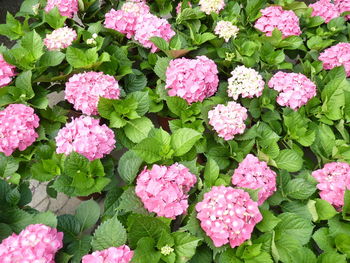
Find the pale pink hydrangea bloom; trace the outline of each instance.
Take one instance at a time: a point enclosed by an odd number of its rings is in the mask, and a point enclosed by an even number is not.
[[[306,104],[309,100],[315,96],[317,92],[316,85],[309,79],[304,75],[300,73],[287,73],[279,71],[272,77],[268,83],[269,87],[274,89],[279,92],[279,96],[277,98],[277,102],[282,106],[287,106],[295,110]]]
[[[165,41],[169,42],[172,37],[176,34],[172,29],[170,23],[165,19],[159,18],[151,14],[145,14],[138,19],[138,22],[135,28],[136,30],[135,36],[135,40],[139,42],[143,46],[146,48],[151,48],[152,53],[156,52],[158,49],[150,39],[152,37],[162,37]]]
[[[39,126],[39,119],[32,108],[28,106],[21,104],[12,104],[7,106],[4,110],[0,111],[0,152],[2,152],[7,156],[9,156],[18,148],[21,152],[34,143],[38,137],[38,133],[34,130]]]
[[[66,27],[61,28],[54,30],[51,34],[47,34],[45,40],[44,38],[44,43],[48,50],[51,51],[59,51],[66,48],[71,45],[73,41],[77,39],[77,33],[72,29],[66,26]]]
[[[117,11],[113,9],[105,15],[105,27],[108,28],[113,29],[123,34],[126,34],[126,37],[130,39],[130,38],[134,36],[136,32],[136,26],[139,22],[138,23],[138,19],[149,13],[149,8],[145,2],[141,1],[129,1],[124,3],[121,9]]]
[[[66,16],[70,18],[73,18],[74,14],[76,14],[77,13],[79,8],[78,4],[78,0],[48,0],[45,9],[46,12],[48,12],[55,7],[57,7],[59,11],[62,16]]]
[[[111,247],[107,249],[100,251],[96,251],[91,254],[85,255],[82,259],[82,263],[128,263],[130,262],[132,258],[134,253],[127,245],[122,245],[124,246],[116,247]]]
[[[258,193],[258,203],[259,205],[263,204],[265,200],[269,198],[276,190],[276,173],[268,167],[267,163],[263,161],[259,161],[259,159],[252,154],[248,154],[245,158],[239,165],[237,169],[235,169],[232,179],[232,184],[239,187],[251,189],[260,189]]]
[[[0,247],[0,263],[55,263],[54,257],[56,253],[62,246],[63,233],[59,232],[55,229],[41,224],[34,224],[28,226],[18,234],[13,234],[1,242]]]
[[[185,213],[188,207],[188,203],[187,199],[189,190],[193,187],[197,180],[196,176],[189,172],[189,169],[181,164],[176,163],[170,166],[165,166],[153,165],[151,171],[146,168],[140,173],[137,179],[136,187],[135,191],[137,196],[141,199],[146,209],[151,212],[155,212],[159,216],[175,219],[175,217]]]
[[[15,69],[16,67],[6,62],[3,57],[1,53],[0,56],[0,88],[8,85],[11,81],[13,76],[15,76]]]
[[[218,76],[218,72],[216,64],[210,59],[205,56],[199,56],[195,59],[179,58],[171,61],[166,71],[166,84],[165,88],[168,89],[168,96],[178,96],[186,100],[190,104],[194,102],[202,101],[206,98],[215,94],[217,90],[219,81]]]
[[[219,104],[213,109],[208,112],[209,123],[218,134],[218,136],[224,138],[224,140],[229,140],[233,139],[236,134],[241,134],[245,131],[246,126],[244,122],[248,117],[247,113],[247,109],[240,105],[241,104],[231,101],[227,103],[227,106]]]
[[[329,1],[331,0],[320,0],[308,6],[311,7],[313,9],[312,16],[318,16],[322,17],[325,21],[327,23],[334,18],[339,17],[340,15],[340,13],[338,9],[334,4]]]
[[[74,104],[74,108],[77,110],[81,110],[84,114],[90,115],[94,114],[98,114],[97,108],[99,99],[101,97],[112,99],[119,99],[120,93],[120,89],[117,81],[112,76],[106,75],[101,72],[86,72],[73,75],[66,84],[65,93],[65,97],[70,103]]]
[[[181,11],[182,6],[182,2],[179,2],[176,8],[176,12],[177,14],[181,13],[182,9]],[[192,9],[192,4],[189,2],[187,2],[187,3],[190,9],[191,7]]]
[[[328,48],[321,53],[319,57],[319,60],[323,62],[323,67],[325,70],[329,70],[339,66],[344,66],[347,76],[350,77],[350,43],[339,43],[329,48]]]
[[[261,10],[262,16],[257,20],[254,27],[263,32],[268,36],[271,36],[274,29],[276,28],[281,31],[283,37],[286,37],[294,35],[299,35],[302,33],[299,26],[299,19],[293,11],[289,10],[283,10],[281,6],[270,6]]]
[[[334,2],[340,14],[344,13],[345,12],[349,12],[350,10],[350,0],[334,0]],[[350,15],[345,16],[346,19],[348,20],[350,19]]]
[[[258,208],[258,203],[253,201],[250,197],[248,193],[240,189],[235,189],[231,187],[219,186],[213,186],[210,192],[204,194],[204,199],[196,205],[197,217],[200,221],[201,227],[212,240],[215,246],[219,247],[228,243],[233,248],[238,246],[251,238],[251,234],[256,224],[262,220],[262,216]]]
[[[60,129],[55,139],[57,147],[56,152],[59,153],[63,153],[67,155],[74,151],[84,156],[90,160],[90,161],[104,157],[104,155],[109,154],[115,147],[116,142],[114,138],[115,137],[113,131],[104,124],[99,126],[99,120],[88,116],[82,116],[78,118],[73,118],[71,122],[66,124],[62,129]]]
[[[312,172],[312,176],[318,181],[317,187],[320,191],[320,197],[330,203],[334,206],[340,211],[344,203],[344,194],[346,189],[350,190],[350,167],[349,163],[339,162],[326,163],[323,168]]]
[[[237,66],[231,73],[232,77],[228,79],[228,96],[232,97],[236,101],[240,95],[244,98],[248,97],[249,98],[257,97],[261,96],[264,88],[265,83],[261,75],[255,70],[251,68],[248,68],[244,66]]]
[[[230,38],[236,38],[237,35],[239,31],[239,28],[228,21],[226,21],[222,20],[218,22],[214,30],[215,34],[217,34],[219,37],[224,39],[226,43],[227,42],[228,42]]]
[[[213,12],[218,14],[225,6],[225,1],[223,0],[199,0],[199,2],[200,10],[208,15],[209,15]]]

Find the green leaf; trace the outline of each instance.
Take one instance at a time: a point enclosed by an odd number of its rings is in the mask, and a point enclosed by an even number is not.
[[[164,81],[166,80],[166,71],[168,66],[171,59],[166,57],[158,57],[158,59],[154,68],[154,71],[159,78]]]
[[[139,240],[137,244],[137,249],[136,247],[132,261],[132,262],[137,263],[145,263],[143,262],[152,263],[158,263],[160,259],[161,256],[160,251],[156,251],[154,247],[155,247],[155,241],[153,238],[149,237],[144,237]]]
[[[44,53],[43,50],[44,45],[42,39],[38,33],[34,30],[27,33],[25,35],[21,41],[21,46],[25,49],[30,53],[32,57],[35,61],[39,59],[43,54]]]
[[[126,183],[131,184],[134,180],[138,174],[141,165],[143,161],[143,160],[136,155],[134,151],[130,151],[125,152],[119,160],[118,167],[118,172],[121,177]]]
[[[175,244],[176,263],[185,263],[189,261],[195,253],[199,242],[201,239],[191,235],[191,234],[184,232],[175,232],[172,234],[174,238]]]
[[[141,71],[134,69],[132,71],[132,74],[128,74],[124,79],[125,87],[124,87],[127,92],[131,92],[140,91],[144,89],[147,85],[147,78]]]
[[[85,157],[75,152],[70,153],[68,156],[65,160],[64,166],[64,170],[67,175],[71,177],[73,177],[77,174],[84,172],[87,173],[89,164],[89,160]]]
[[[290,197],[296,199],[304,200],[308,198],[316,191],[316,187],[312,184],[306,180],[302,178],[297,178],[289,181],[286,186],[285,190],[285,194]]]
[[[92,237],[90,236],[84,236],[77,240],[76,240],[68,245],[67,248],[67,252],[70,252],[68,253],[73,254],[73,258],[68,262],[75,263],[79,263],[81,262],[81,258],[85,255],[88,254],[91,249],[91,243]]]
[[[10,156],[6,156],[2,153],[0,153],[0,177],[6,178],[14,174],[17,170],[19,166],[19,164],[17,160],[14,157]]]
[[[97,52],[97,48],[92,48],[85,50],[80,49],[76,48],[70,46],[70,47],[67,48],[66,54],[66,58],[69,64],[75,68],[89,68],[93,66],[93,64],[97,62],[98,56]]]
[[[126,231],[123,226],[119,221],[116,215],[114,217],[104,222],[98,227],[94,233],[93,238],[91,244],[94,250],[101,250],[106,249],[110,247],[117,247],[125,244],[127,237]]]
[[[220,169],[215,160],[214,160],[210,158],[207,161],[204,172],[204,184],[208,187],[215,185],[215,182],[219,175],[219,173]]]
[[[347,258],[350,258],[350,235],[344,234],[340,234],[335,237],[335,243],[338,250],[339,251],[347,255]]]
[[[133,212],[139,214],[143,214],[147,215],[149,214],[147,210],[145,208],[143,204],[135,192],[135,187],[129,187],[129,188],[125,190],[119,198],[119,204],[115,210],[121,210],[124,212]]]
[[[312,237],[316,243],[319,248],[326,252],[329,251],[333,251],[335,246],[334,240],[329,234],[329,229],[325,227],[322,227],[315,232]]]
[[[291,258],[302,248],[299,242],[291,236],[287,235],[282,235],[280,239],[276,241],[275,242],[275,247],[281,262],[285,263],[289,263],[292,262]],[[277,262],[276,258],[275,261]]]
[[[281,220],[281,219],[275,216],[271,211],[262,209],[260,211],[263,217],[263,220],[256,225],[259,231],[264,232],[268,232],[273,230]]]
[[[345,188],[344,197],[344,205],[342,211],[343,220],[344,219],[350,221],[350,190],[346,189]]]
[[[72,215],[67,215],[62,215],[57,218],[58,220],[57,229],[62,232],[64,232],[64,242],[70,243],[71,242],[75,240],[76,240],[81,228],[80,222]]]
[[[8,37],[9,39],[14,40],[18,39],[19,38],[24,34],[21,23],[17,20],[8,12],[7,11],[6,18],[6,24],[0,24],[0,35],[3,35]]]
[[[56,66],[61,64],[65,57],[65,54],[61,52],[57,51],[49,51],[45,52],[38,62],[38,66],[41,67],[47,67]]]
[[[140,116],[142,116],[148,112],[150,105],[150,101],[148,93],[148,91],[144,92],[138,91],[134,92],[133,91],[130,95],[131,98],[135,99],[138,103],[136,110],[137,114]]]
[[[131,120],[130,120],[124,128],[125,135],[129,138],[132,142],[137,143],[141,142],[143,139],[147,138],[148,134],[153,127],[154,129],[154,126],[151,120],[146,117],[140,117],[142,118]]]
[[[160,37],[152,37],[151,36],[150,41],[153,43],[161,50],[164,52],[169,50],[169,43],[167,41]]]
[[[321,254],[318,260],[318,263],[346,263],[346,256],[344,255],[339,254],[334,251],[329,251],[331,252],[328,252]]]
[[[328,220],[335,216],[337,213],[337,212],[333,206],[329,203],[326,201],[322,199],[316,199],[315,207],[319,218],[319,220]]]
[[[230,249],[228,249],[223,252],[223,253],[220,254],[219,259],[219,263],[243,263],[243,261],[239,259],[236,255],[234,250]]]
[[[260,11],[264,6],[265,4],[265,0],[247,0],[247,5],[245,9],[246,12],[248,16],[250,22],[256,20],[257,17]]]
[[[182,98],[175,96],[168,96],[170,97],[166,97],[166,103],[170,111],[178,116],[181,116],[182,113],[188,109],[188,103]]]
[[[16,79],[16,87],[21,90],[21,94],[24,94],[26,98],[28,98],[29,99],[34,97],[34,92],[32,88],[32,80],[31,82],[32,76],[32,72],[30,71],[23,71]],[[22,95],[21,96],[22,98]]]
[[[48,12],[44,12],[44,21],[48,23],[52,28],[56,29],[60,28],[64,26],[64,23],[67,18],[68,17],[61,16],[59,11],[57,7],[56,6]]]
[[[200,133],[195,130],[188,128],[182,128],[177,130],[172,134],[171,139],[171,145],[175,152],[174,151],[174,156],[181,156],[187,153],[202,136],[201,133]]]
[[[100,208],[98,204],[94,201],[92,200],[87,200],[89,201],[82,202],[78,207],[75,213],[75,216],[80,223],[81,225],[81,232],[94,226],[98,220],[100,216]]]
[[[282,221],[276,226],[276,231],[279,231],[284,235],[292,237],[299,241],[302,245],[307,244],[312,234],[313,229],[314,227],[311,223],[311,222],[293,213],[283,213],[278,216],[278,218]]]
[[[34,215],[32,224],[43,224],[49,226],[56,229],[58,221],[56,215],[50,211],[46,211],[48,212],[44,212],[38,213]]]
[[[298,153],[293,150],[287,149],[280,151],[280,152],[278,156],[275,160],[276,164],[279,169],[284,169],[290,172],[295,172],[299,171],[302,167],[303,163],[303,159],[302,158]]]

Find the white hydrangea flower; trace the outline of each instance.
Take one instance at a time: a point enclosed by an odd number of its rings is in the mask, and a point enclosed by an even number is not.
[[[44,43],[48,50],[53,51],[58,51],[63,49],[66,48],[71,45],[73,41],[77,38],[77,32],[72,29],[66,26],[66,27],[61,28],[54,30],[51,34],[47,34],[45,40],[44,38]]]
[[[225,3],[224,0],[199,0],[200,10],[208,15],[213,12],[215,13],[219,13],[220,9],[221,10],[225,7]]]
[[[239,28],[228,21],[224,21],[222,20],[217,23],[217,24],[214,31],[215,31],[215,35],[216,33],[220,38],[224,38],[227,43],[231,37],[236,38],[237,35],[239,31]]]
[[[261,75],[255,70],[251,68],[248,68],[244,66],[237,66],[231,73],[232,77],[228,79],[228,96],[232,97],[235,100],[237,100],[240,94],[244,98],[246,97],[251,98],[255,96],[257,97],[261,96],[264,88],[265,83]]]

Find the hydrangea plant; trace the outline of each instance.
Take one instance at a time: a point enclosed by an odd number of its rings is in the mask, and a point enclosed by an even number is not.
[[[260,263],[347,263],[350,258],[350,85],[348,78],[350,70],[349,33],[350,2],[345,0],[320,0],[312,4],[291,0],[173,0],[104,0],[24,0],[19,12],[7,15],[5,24],[0,25],[0,34],[12,41],[10,47],[0,46],[0,262],[113,263]],[[56,215],[49,211],[37,211],[29,206],[32,196],[29,183],[33,180],[47,184],[47,195],[54,199],[60,194],[88,199],[77,207],[75,214]],[[91,198],[99,195],[100,205]]]

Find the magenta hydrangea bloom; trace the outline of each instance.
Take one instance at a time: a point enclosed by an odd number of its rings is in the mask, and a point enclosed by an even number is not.
[[[287,73],[279,71],[272,77],[268,83],[269,87],[274,89],[279,92],[279,96],[277,98],[277,102],[282,106],[287,106],[295,110],[306,104],[309,100],[315,96],[317,92],[316,85],[309,79],[304,75],[300,73]]]
[[[2,152],[7,156],[11,155],[17,148],[22,151],[34,143],[38,136],[37,132],[35,130],[39,125],[39,118],[31,107],[21,104],[12,104],[7,106],[4,110],[0,111],[0,152]]]
[[[136,26],[139,22],[138,23],[138,19],[149,13],[149,8],[144,1],[129,1],[124,3],[121,9],[117,11],[113,9],[105,15],[105,27],[115,30],[121,33],[126,35],[126,37],[130,39],[131,37],[135,35],[136,31]]]
[[[66,48],[71,45],[73,41],[77,38],[77,33],[72,29],[66,26],[66,27],[61,28],[54,30],[51,34],[47,34],[45,40],[44,38],[44,43],[48,50],[51,51],[59,51]]]
[[[1,242],[0,247],[0,263],[48,263],[55,263],[54,258],[56,253],[62,246],[63,233],[56,230],[45,225],[39,224],[34,224],[28,226],[18,234],[13,234]]]
[[[319,60],[323,62],[323,67],[325,70],[329,70],[339,66],[344,66],[347,76],[350,77],[350,43],[339,43],[329,48],[328,48],[321,53],[319,57]]]
[[[312,16],[318,16],[322,17],[325,21],[327,23],[334,18],[339,17],[340,15],[340,13],[338,9],[334,4],[329,1],[331,0],[320,0],[308,6],[311,7],[313,9]]]
[[[78,0],[48,0],[45,9],[46,12],[48,12],[55,7],[57,7],[59,11],[62,16],[66,16],[70,18],[73,18],[74,14],[76,14],[77,13],[79,8],[78,4]]]
[[[101,97],[112,99],[119,99],[120,93],[120,89],[117,81],[112,76],[106,75],[101,72],[86,72],[84,73],[76,74],[72,76],[66,84],[65,93],[65,97],[70,103],[74,104],[74,108],[77,110],[81,110],[84,114],[90,115],[94,114],[98,114],[97,108],[99,99]]]
[[[113,131],[104,124],[99,126],[99,120],[88,116],[82,116],[78,118],[73,118],[71,122],[66,124],[58,133],[55,139],[57,147],[56,152],[59,153],[63,153],[67,155],[74,151],[84,156],[90,160],[90,161],[104,157],[104,155],[109,154],[115,147],[115,142],[114,135]]]
[[[299,19],[293,11],[289,10],[283,10],[281,6],[270,6],[261,10],[262,16],[257,20],[254,27],[263,32],[268,36],[271,36],[274,29],[276,28],[282,32],[282,37],[286,37],[294,35],[299,35],[302,33],[300,29],[299,23]]]
[[[241,134],[245,131],[246,126],[244,122],[248,117],[247,113],[247,109],[240,105],[241,104],[231,101],[227,103],[227,106],[219,104],[213,109],[208,112],[209,123],[218,134],[218,136],[224,138],[225,140],[229,140],[233,139],[236,134]]]
[[[142,201],[146,209],[151,212],[155,212],[159,216],[175,219],[175,217],[185,213],[188,207],[188,203],[187,199],[189,190],[194,186],[197,180],[196,176],[189,172],[189,169],[181,164],[176,163],[170,166],[165,166],[153,165],[149,171],[146,167],[138,176],[135,190],[136,194]]]
[[[334,0],[334,2],[340,14],[344,13],[345,12],[349,12],[350,10],[350,0]],[[350,19],[350,15],[345,16],[346,19],[348,20]]]
[[[323,168],[312,172],[312,176],[318,181],[317,187],[320,191],[320,197],[330,203],[340,211],[344,203],[344,194],[346,189],[350,190],[350,167],[349,163],[339,162],[326,163]]]
[[[159,49],[149,40],[153,37],[162,37],[165,41],[169,42],[172,37],[176,34],[172,29],[170,23],[165,19],[159,18],[151,14],[145,14],[138,19],[138,22],[135,28],[136,30],[135,36],[135,40],[139,42],[143,46],[146,48],[151,48],[152,53],[156,52]]]
[[[212,240],[215,246],[219,247],[228,243],[233,248],[240,245],[245,241],[250,239],[255,225],[263,219],[258,208],[258,203],[253,201],[250,197],[248,193],[240,189],[235,189],[231,187],[219,186],[213,186],[210,192],[204,194],[204,199],[196,205],[197,217],[200,221],[200,225],[205,232]]]
[[[245,158],[239,165],[237,169],[235,169],[232,179],[232,184],[239,187],[251,189],[260,189],[258,195],[258,204],[260,205],[273,194],[276,190],[276,173],[268,167],[267,163],[263,161],[259,161],[259,159],[252,154],[248,154]]]
[[[130,262],[132,258],[134,253],[127,245],[122,245],[124,246],[116,247],[111,247],[107,249],[100,251],[96,251],[91,254],[87,255],[85,255],[82,259],[82,263],[106,263],[104,262],[113,263],[128,263]]]
[[[182,58],[171,60],[166,72],[166,84],[165,88],[168,89],[168,96],[178,96],[186,100],[190,104],[194,102],[202,101],[206,98],[215,94],[217,90],[219,81],[218,76],[218,70],[216,64],[210,59],[205,56],[199,56],[195,59]]]
[[[11,81],[13,76],[15,76],[15,66],[11,65],[5,61],[1,53],[0,55],[0,88],[1,88],[8,85]]]

